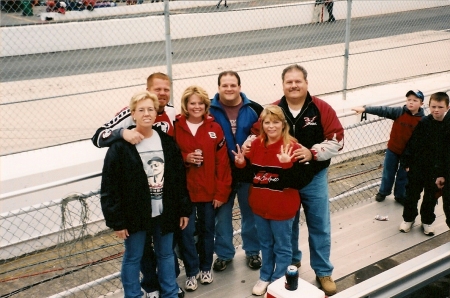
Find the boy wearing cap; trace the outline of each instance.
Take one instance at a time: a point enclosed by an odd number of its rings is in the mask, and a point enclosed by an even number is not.
[[[385,200],[386,196],[390,195],[395,181],[394,196],[396,201],[403,205],[405,200],[406,194],[405,187],[407,183],[407,174],[404,168],[399,167],[400,157],[404,150],[409,139],[418,123],[425,114],[422,108],[424,97],[423,93],[418,90],[411,90],[406,93],[406,104],[402,107],[373,106],[371,107],[355,107],[352,110],[359,114],[363,112],[394,120],[391,131],[389,140],[387,146],[383,168],[381,185],[376,196],[376,201],[381,202]]]
[[[449,141],[444,139],[447,133],[445,128],[446,122],[444,119],[449,107],[449,96],[444,92],[438,92],[431,95],[429,104],[430,114],[425,117],[419,122],[408,143],[400,160],[401,166],[405,168],[408,174],[408,183],[406,187],[406,198],[403,213],[403,221],[400,225],[399,230],[405,233],[410,231],[416,217],[418,215],[417,204],[420,198],[422,191],[424,192],[420,212],[423,231],[425,235],[434,236],[434,229],[432,225],[435,220],[434,208],[440,195],[439,189],[444,185],[437,183],[439,177],[444,177],[446,169],[443,163],[448,154],[445,149],[445,143]]]

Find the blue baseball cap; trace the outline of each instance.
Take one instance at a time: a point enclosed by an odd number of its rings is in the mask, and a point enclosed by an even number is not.
[[[423,93],[419,90],[410,90],[406,93],[406,97],[410,96],[408,95],[413,95],[422,100],[422,102],[424,101],[424,97]]]

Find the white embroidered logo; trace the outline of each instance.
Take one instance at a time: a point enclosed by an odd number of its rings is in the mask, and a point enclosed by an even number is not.
[[[317,123],[315,121],[317,116],[315,116],[311,118],[307,117],[304,117],[305,125],[302,127],[305,127],[311,125],[317,125]]]
[[[208,132],[210,137],[211,138],[216,139],[217,137],[216,133],[214,132]]]

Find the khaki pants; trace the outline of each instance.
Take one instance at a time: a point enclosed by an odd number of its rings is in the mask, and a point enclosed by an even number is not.
[[[318,4],[320,5],[315,5],[314,8],[313,14],[312,23],[324,22],[324,18],[325,8],[324,4]]]

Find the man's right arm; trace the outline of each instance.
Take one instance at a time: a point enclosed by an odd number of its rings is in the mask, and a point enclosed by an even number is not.
[[[112,119],[96,130],[94,135],[91,139],[94,145],[99,148],[106,147],[110,147],[112,143],[113,143],[119,139],[125,138],[125,136],[123,137],[124,130],[125,130],[130,126],[135,124],[132,119],[130,110],[128,108],[123,110]]]
[[[403,112],[403,108],[402,107],[398,107],[378,106],[366,106],[365,108],[365,112],[369,114],[376,115],[380,117],[383,117],[394,120],[401,116]]]

